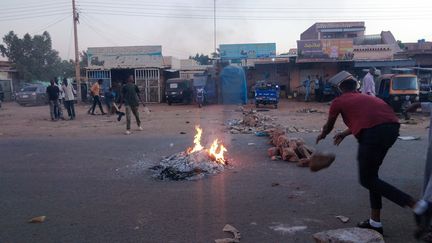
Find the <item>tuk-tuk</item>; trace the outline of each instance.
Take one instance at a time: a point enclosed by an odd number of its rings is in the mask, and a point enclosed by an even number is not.
[[[376,81],[376,93],[377,97],[381,98],[391,106],[395,111],[399,111],[410,103],[419,101],[419,87],[418,83],[417,76],[412,74],[385,74],[378,77]]]
[[[265,105],[272,105],[276,108],[278,107],[279,97],[280,88],[277,84],[269,83],[265,81],[258,81],[256,85],[255,86],[255,104],[257,108],[258,108],[260,104]]]
[[[188,79],[176,78],[171,78],[173,79],[168,79],[166,82],[166,92],[165,90],[166,100],[169,106],[173,103],[184,103],[189,104],[190,102],[191,104],[193,91],[192,86],[192,80]]]

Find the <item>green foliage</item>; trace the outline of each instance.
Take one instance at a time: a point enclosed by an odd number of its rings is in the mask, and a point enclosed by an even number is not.
[[[209,56],[208,55],[198,54],[198,53],[194,56],[190,56],[189,59],[192,59],[196,61],[201,65],[207,65],[211,64],[211,60]]]
[[[406,49],[405,48],[405,45],[404,44],[401,40],[397,40],[397,43],[402,50]]]
[[[52,42],[49,33],[45,31],[42,35],[34,35],[33,37],[28,33],[24,35],[22,39],[17,36],[13,31],[11,31],[3,37],[3,43],[5,44],[0,45],[0,51],[2,56],[8,58],[8,60],[15,64],[20,79],[26,81],[39,80],[43,80],[47,81],[57,76],[62,76],[69,77],[73,76],[73,62],[71,61],[61,60],[57,51],[52,48]]]

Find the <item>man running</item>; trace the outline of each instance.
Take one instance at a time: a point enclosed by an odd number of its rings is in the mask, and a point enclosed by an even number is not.
[[[91,88],[91,92],[93,97],[93,104],[91,110],[91,115],[95,115],[95,113],[94,113],[96,105],[98,105],[102,115],[103,115],[107,114],[103,111],[102,105],[100,99],[101,86],[103,82],[102,78],[101,80],[100,78],[96,83],[95,82]]]
[[[426,212],[420,213],[416,211],[419,206],[411,196],[403,192],[379,178],[379,169],[388,151],[398,138],[400,125],[398,119],[390,106],[380,99],[373,96],[357,93],[357,86],[358,82],[351,74],[347,73],[338,86],[342,94],[331,103],[328,120],[324,126],[322,132],[316,139],[317,143],[324,138],[331,132],[338,117],[341,113],[344,123],[347,125],[348,129],[334,136],[334,144],[339,145],[346,136],[352,134],[357,138],[359,145],[357,158],[358,162],[360,183],[362,186],[369,190],[370,198],[371,214],[370,218],[358,224],[358,227],[372,229],[383,234],[383,229],[381,221],[382,196],[397,204],[402,207],[409,207],[413,209],[416,215],[420,218],[426,217]]]
[[[142,101],[141,97],[140,96],[138,87],[135,85],[134,81],[134,77],[135,76],[131,75],[128,77],[127,83],[122,87],[122,92],[121,101],[119,106],[119,110],[124,102],[125,106],[126,114],[126,121],[127,125],[125,135],[130,135],[131,134],[130,130],[131,126],[131,114],[132,112],[136,120],[138,128],[138,130],[142,131],[143,129],[141,126],[141,122],[139,117],[139,113],[138,109],[140,100],[143,105],[145,108],[145,105]]]

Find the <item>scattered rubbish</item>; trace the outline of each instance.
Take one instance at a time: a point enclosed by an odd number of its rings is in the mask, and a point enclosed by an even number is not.
[[[29,220],[28,223],[41,223],[45,221],[46,217],[47,216],[37,216],[39,217],[35,217]]]
[[[180,134],[186,134],[186,132],[180,132]]]
[[[293,234],[297,232],[302,231],[307,229],[307,226],[292,226],[294,227],[287,226],[283,224],[281,224],[274,226],[270,226],[269,228],[277,232],[284,234]]]
[[[269,133],[266,131],[258,131],[254,133],[256,134],[255,135],[259,137],[269,136]]]
[[[303,109],[297,110],[297,113],[322,113],[324,112],[319,111],[316,109],[305,108]]]
[[[243,119],[236,119],[228,120],[225,124],[229,127],[230,133],[235,134],[254,134],[257,132],[264,132],[268,129],[276,127],[272,124],[273,118],[262,114],[254,110],[249,111],[243,111]]]
[[[309,166],[311,171],[316,172],[323,169],[328,167],[332,164],[335,159],[335,155],[331,153],[328,153],[316,152],[311,158]]]
[[[144,107],[144,111],[146,114],[150,114],[150,111],[148,107],[146,107],[148,106]]]
[[[240,242],[241,236],[240,232],[234,227],[231,225],[228,224],[224,226],[223,230],[224,232],[228,232],[233,234],[233,238],[218,239],[214,241],[216,242],[214,243],[236,243]]]
[[[255,111],[260,112],[267,112],[271,110],[267,109],[258,109]]]
[[[313,234],[313,238],[316,243],[333,243],[337,242],[342,243],[352,242],[352,243],[356,242],[367,243],[383,243],[385,242],[381,234],[373,230],[355,227],[353,228],[347,228],[325,231]]]
[[[415,125],[419,123],[416,121],[417,120],[411,119],[407,120],[403,119],[404,120],[400,120],[399,122],[400,124]]]
[[[254,146],[256,144],[254,143],[248,143],[248,146]]]
[[[252,225],[256,226],[258,224],[255,222],[251,222],[250,225]]]
[[[271,185],[272,187],[276,187],[280,185],[279,183],[275,182],[274,181]]]
[[[403,141],[409,141],[416,140],[420,140],[420,137],[418,136],[400,136],[397,138]]]
[[[171,142],[169,146],[172,147],[175,145],[172,143]]]
[[[341,221],[341,222],[346,223],[351,219],[345,216],[339,215],[338,216],[334,216]]]
[[[136,230],[140,229],[139,228],[139,226],[137,226],[133,229]]]
[[[189,124],[191,122],[187,121],[186,120],[186,124]]]

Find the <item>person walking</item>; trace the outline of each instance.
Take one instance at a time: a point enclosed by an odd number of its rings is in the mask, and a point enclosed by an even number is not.
[[[339,115],[342,115],[343,120],[349,129],[334,135],[334,144],[339,145],[346,136],[353,134],[357,139],[359,145],[357,158],[359,171],[360,184],[364,187],[369,190],[371,213],[370,218],[362,222],[358,223],[357,227],[372,229],[383,234],[383,227],[381,222],[382,196],[402,207],[408,207],[413,209],[415,214],[419,204],[411,196],[391,185],[379,178],[379,170],[388,151],[393,145],[398,138],[400,125],[397,117],[390,106],[380,99],[369,95],[361,94],[357,92],[357,81],[351,74],[339,82],[338,86],[342,93],[342,95],[333,100],[330,108],[328,120],[324,126],[322,132],[316,139],[316,143],[324,139],[333,129],[335,123]],[[426,213],[416,215],[424,219]]]
[[[101,79],[100,79],[92,85],[91,89],[91,93],[93,97],[93,102],[91,110],[91,115],[95,115],[95,113],[94,113],[96,105],[98,105],[102,115],[103,115],[107,114],[103,111],[102,105],[100,99],[101,85],[103,84],[103,80]]]
[[[308,75],[306,80],[303,83],[304,88],[305,86],[305,101],[308,102],[310,97],[310,89],[311,83],[310,76]]]
[[[59,119],[58,114],[58,110],[59,104],[58,102],[60,91],[54,80],[52,79],[50,82],[50,86],[47,87],[46,91],[48,98],[49,103],[51,120],[53,121],[57,121]]]
[[[74,96],[76,92],[71,83],[70,85],[65,77],[63,80],[62,87],[62,88],[64,95],[64,104],[68,114],[70,120],[74,120],[76,116],[74,106],[75,98]]]
[[[417,226],[415,233],[415,237],[418,239],[422,237],[426,233],[430,230],[431,217],[432,211],[432,132],[431,128],[432,124],[432,102],[416,102],[409,106],[406,110],[406,112],[415,112],[420,107],[424,113],[429,113],[430,118],[429,129],[429,142],[427,151],[425,168],[423,184],[422,197],[419,203],[419,206],[416,212],[415,219]],[[425,213],[428,217],[421,217],[418,215],[424,215]],[[429,231],[429,238],[431,238],[430,235],[431,233]]]
[[[130,136],[131,132],[130,133],[131,125],[131,114],[132,112],[136,120],[138,128],[138,130],[142,131],[143,129],[141,126],[141,122],[139,116],[139,110],[138,112],[139,102],[141,102],[145,108],[145,105],[140,96],[138,87],[135,85],[134,81],[134,77],[135,76],[131,75],[128,77],[127,83],[122,87],[122,90],[121,101],[119,105],[119,110],[124,102],[125,106],[126,114],[126,130],[125,134]]]
[[[374,96],[376,95],[375,90],[375,86],[374,75],[376,70],[374,67],[370,67],[368,72],[363,79],[363,83],[361,91],[361,93],[369,95]]]

